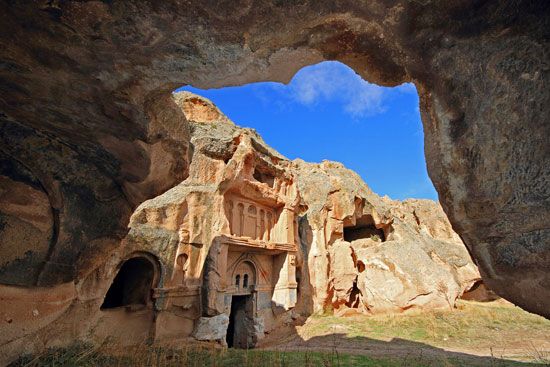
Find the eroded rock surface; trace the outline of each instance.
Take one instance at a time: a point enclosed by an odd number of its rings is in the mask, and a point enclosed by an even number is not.
[[[427,200],[409,200],[402,202],[380,197],[372,192],[357,174],[347,169],[338,163],[326,161],[320,164],[311,164],[298,160],[292,163],[304,203],[309,208],[301,220],[301,236],[304,264],[309,270],[308,275],[315,312],[331,308],[337,310],[338,315],[354,311],[371,313],[386,312],[398,312],[412,308],[453,307],[456,299],[479,278],[479,274],[460,238],[453,231],[441,208],[437,203]]]
[[[173,264],[174,258],[184,253],[188,260],[185,284],[201,286],[207,301],[203,305],[203,314],[213,317],[229,310],[217,301],[218,295],[228,291],[228,283],[235,280],[226,277],[220,257],[235,250],[231,245],[226,249],[218,235],[234,236],[236,231],[246,238],[252,238],[250,253],[262,253],[253,243],[277,250],[277,242],[301,244],[289,253],[292,259],[289,269],[274,275],[266,263],[262,265],[268,277],[284,275],[295,289],[299,313],[324,312],[333,309],[340,313],[353,312],[399,312],[412,308],[453,307],[456,299],[481,278],[462,242],[451,226],[438,203],[427,200],[394,201],[374,194],[357,174],[334,162],[316,164],[288,160],[265,144],[253,130],[239,128],[208,100],[187,92],[173,95],[189,121],[194,153],[187,180],[164,194],[141,205],[131,218],[131,230],[124,244],[136,251],[152,251],[164,263]],[[273,220],[261,217],[252,230],[246,229],[247,214],[251,209],[269,214],[273,210]],[[271,309],[277,314],[294,307],[296,301],[292,302],[283,294],[280,310]],[[255,203],[238,216],[237,203]],[[281,317],[264,316],[268,329]],[[269,235],[257,235],[265,229],[272,228]],[[271,299],[277,304],[276,290]],[[189,298],[187,302],[198,303],[197,299]],[[283,287],[284,282],[270,286]]]
[[[2,326],[3,350],[8,357],[24,350],[35,351],[47,346],[81,340],[99,343],[106,339],[122,345],[187,338],[216,341],[236,347],[249,348],[276,326],[319,312],[354,313],[402,312],[411,308],[453,307],[455,300],[481,278],[459,237],[452,230],[439,205],[427,200],[392,201],[375,195],[355,173],[334,162],[311,164],[300,160],[290,161],[268,146],[254,130],[238,127],[208,100],[185,91],[173,95],[174,102],[185,114],[193,148],[188,178],[168,191],[141,204],[131,216],[128,233],[108,258],[76,283],[68,282],[53,288],[42,306],[29,301],[48,291],[42,289],[32,292],[22,288],[4,287],[7,297],[0,297],[5,319],[12,321]]]
[[[302,66],[325,60],[339,60],[351,66],[366,80],[388,86],[413,81],[420,94],[428,170],[449,219],[478,264],[486,284],[508,300],[532,312],[550,317],[550,243],[549,239],[550,155],[548,114],[550,106],[548,57],[550,24],[550,5],[545,1],[478,2],[474,1],[371,1],[361,5],[355,1],[255,1],[216,2],[171,0],[134,2],[66,1],[10,1],[0,4],[0,188],[0,283],[31,288],[72,283],[79,287],[93,283],[84,280],[100,266],[114,273],[116,254],[121,252],[121,240],[126,235],[129,216],[140,203],[169,189],[187,177],[191,152],[189,128],[183,113],[169,94],[182,83],[211,88],[263,80],[287,81]],[[211,154],[222,153],[214,146]]]
[[[212,317],[202,317],[198,319],[196,328],[193,334],[193,337],[201,341],[221,341],[225,342],[226,335],[229,322],[229,318],[226,314],[222,314]]]

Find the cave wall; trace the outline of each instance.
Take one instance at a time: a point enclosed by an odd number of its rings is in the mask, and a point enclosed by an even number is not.
[[[206,88],[248,83],[261,80],[288,81],[300,67],[324,60],[338,60],[347,64],[368,81],[390,86],[412,80],[420,93],[428,170],[440,197],[441,204],[479,266],[486,284],[500,295],[530,311],[550,317],[550,236],[548,226],[550,215],[550,147],[545,141],[549,134],[549,61],[550,7],[546,1],[487,2],[483,1],[374,1],[363,4],[352,1],[176,1],[48,1],[32,2],[11,0],[0,4],[0,241],[0,284],[30,287],[53,286],[77,281],[105,263],[104,259],[118,248],[133,209],[140,203],[167,190],[186,177],[191,149],[187,120],[170,97],[171,90],[185,84]]]

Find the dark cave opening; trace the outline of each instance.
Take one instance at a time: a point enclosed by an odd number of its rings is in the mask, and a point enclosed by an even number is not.
[[[272,175],[268,173],[262,172],[256,168],[253,174],[254,179],[255,179],[259,182],[265,183],[266,184],[273,189],[275,177]]]
[[[112,284],[108,290],[101,308],[102,310],[132,305],[147,305],[151,298],[151,291],[154,274],[154,267],[150,260],[143,257],[136,257],[125,261],[114,279]]]
[[[364,215],[356,220],[356,224],[354,225],[344,226],[343,233],[344,241],[351,242],[358,239],[364,239],[369,238],[373,240],[382,242],[386,240],[385,232],[381,229],[376,228],[373,217],[370,215]]]
[[[247,349],[253,347],[251,331],[253,330],[253,322],[252,311],[253,305],[252,296],[248,295],[238,295],[240,296],[233,295],[231,303],[231,308],[228,327],[226,337],[226,341],[229,348]]]
[[[474,301],[481,302],[489,302],[494,301],[500,298],[496,293],[486,287],[485,283],[480,279],[474,283],[471,287],[462,294],[460,298],[464,300]]]

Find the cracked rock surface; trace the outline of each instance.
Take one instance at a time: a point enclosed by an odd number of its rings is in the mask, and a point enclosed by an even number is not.
[[[500,295],[527,310],[550,317],[550,170],[549,79],[550,7],[547,1],[368,1],[236,1],[232,2],[175,0],[131,2],[87,1],[3,1],[0,11],[0,283],[30,288],[77,282],[120,246],[132,211],[145,200],[157,196],[187,177],[191,152],[189,127],[184,115],[171,98],[170,91],[184,84],[209,88],[263,80],[286,81],[302,66],[325,60],[338,60],[347,64],[368,81],[390,86],[407,81],[414,82],[420,95],[428,171],[439,194],[441,205],[475,260],[487,285]]]

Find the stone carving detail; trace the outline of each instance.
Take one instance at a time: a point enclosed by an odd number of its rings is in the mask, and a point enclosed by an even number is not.
[[[247,237],[255,240],[266,241],[271,241],[271,232],[273,228],[273,218],[275,218],[275,212],[271,209],[259,204],[254,203],[241,198],[233,198],[227,200],[226,204],[229,209],[229,216],[231,235],[239,237]]]
[[[240,293],[245,292],[249,292],[253,289],[256,282],[256,271],[254,267],[250,261],[241,261],[238,265],[233,272],[233,279],[235,280],[234,284],[236,288],[236,292]]]
[[[294,255],[290,255],[290,265],[295,266],[296,266],[296,256]]]
[[[188,255],[184,253],[183,253],[179,255],[178,256],[176,261],[177,267],[177,273],[181,274],[180,282],[183,286],[185,283],[185,278],[187,270],[188,264]]]

